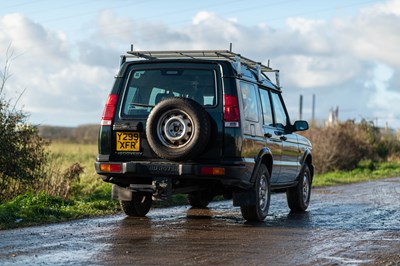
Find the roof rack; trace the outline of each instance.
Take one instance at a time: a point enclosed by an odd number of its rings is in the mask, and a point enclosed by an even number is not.
[[[267,66],[242,56],[239,54],[226,50],[191,50],[169,51],[134,51],[132,50],[127,52],[128,55],[121,55],[121,64],[125,62],[127,58],[141,58],[149,60],[156,59],[200,59],[223,60],[227,60],[236,63],[236,71],[240,76],[241,70],[241,64],[257,71],[258,79],[260,82],[262,79],[262,72],[275,72],[276,85],[280,88],[279,75],[279,70],[276,70],[269,67],[269,61]]]

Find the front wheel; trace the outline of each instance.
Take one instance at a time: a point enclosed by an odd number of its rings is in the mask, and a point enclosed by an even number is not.
[[[286,191],[288,205],[291,210],[295,212],[301,212],[305,211],[308,207],[310,199],[311,193],[311,174],[308,166],[304,164],[304,168],[300,177],[299,180],[298,184],[294,187],[287,189],[287,193]]]
[[[152,203],[152,194],[150,193],[135,192],[132,196],[132,200],[130,201],[126,201],[120,200],[120,205],[124,213],[129,216],[136,217],[144,217],[149,211],[151,207]]]
[[[255,193],[256,204],[249,206],[241,206],[241,211],[243,218],[249,221],[257,221],[255,222],[264,221],[268,213],[270,202],[270,196],[271,192],[270,183],[270,176],[268,170],[266,166],[262,164],[258,170],[255,182],[255,186],[252,193]]]

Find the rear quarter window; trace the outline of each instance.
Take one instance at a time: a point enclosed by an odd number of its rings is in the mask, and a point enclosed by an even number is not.
[[[257,89],[256,85],[247,82],[241,81],[240,83],[240,87],[242,95],[244,112],[245,119],[249,121],[258,122],[259,116],[258,108],[257,103]]]

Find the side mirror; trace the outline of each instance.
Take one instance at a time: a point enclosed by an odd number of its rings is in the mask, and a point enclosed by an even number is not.
[[[304,131],[309,129],[309,125],[307,121],[301,120],[297,120],[299,121],[295,121],[295,123],[293,125],[293,131]]]

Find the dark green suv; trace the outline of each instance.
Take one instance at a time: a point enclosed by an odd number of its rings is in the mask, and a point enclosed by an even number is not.
[[[121,66],[103,113],[99,135],[99,152],[95,165],[96,171],[105,181],[113,184],[112,197],[119,200],[123,211],[129,216],[144,216],[150,210],[153,198],[164,199],[174,194],[188,194],[189,203],[194,207],[206,207],[215,196],[220,195],[227,199],[233,199],[233,206],[240,206],[243,217],[250,221],[263,221],[268,213],[271,192],[286,192],[289,208],[293,211],[305,211],[309,204],[313,174],[313,168],[310,141],[294,132],[308,130],[308,122],[302,121],[290,122],[279,85],[279,72],[254,61],[229,51],[207,51],[129,51],[121,59]],[[268,78],[273,74],[275,84]]]

